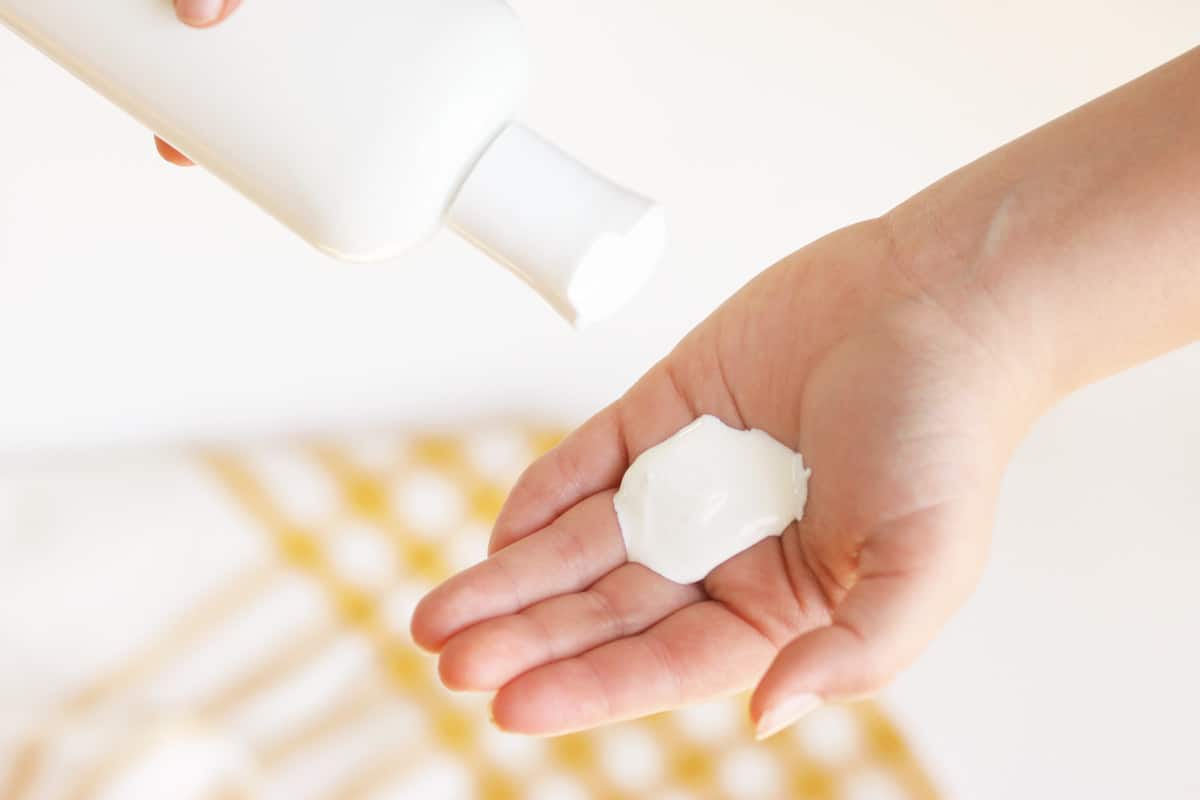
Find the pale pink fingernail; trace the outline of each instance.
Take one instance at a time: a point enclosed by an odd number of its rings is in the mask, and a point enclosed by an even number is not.
[[[756,739],[761,741],[772,736],[791,725],[820,706],[822,702],[821,698],[814,694],[799,694],[789,698],[775,707],[766,711],[760,719],[756,728]]]
[[[177,15],[184,21],[191,24],[206,24],[215,21],[223,11],[225,0],[176,0]]]

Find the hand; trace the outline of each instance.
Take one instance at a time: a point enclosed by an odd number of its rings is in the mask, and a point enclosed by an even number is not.
[[[1015,445],[1040,412],[1064,393],[1200,338],[1200,271],[1197,267],[1200,106],[1190,101],[1200,77],[1199,48],[956,171],[878,220],[844,229],[798,252],[760,276],[709,318],[623,397],[528,469],[496,522],[489,560],[436,588],[416,609],[411,627],[416,642],[441,654],[440,675],[454,689],[498,690],[492,709],[500,727],[527,733],[561,733],[660,710],[755,686],[750,712],[762,734],[772,733],[818,703],[876,692],[914,658],[971,590],[984,560],[1001,475]],[[719,566],[700,585],[678,586],[626,560],[611,498],[631,460],[705,412],[738,427],[757,427],[801,451],[813,471],[805,520]]]
[[[181,21],[194,27],[205,28],[221,22],[237,9],[243,0],[175,0],[176,13]],[[192,166],[193,162],[169,144],[156,136],[155,143],[159,155],[168,162],[180,166]]]
[[[883,218],[844,229],[805,248],[762,274],[709,318],[626,394],[528,469],[514,490],[494,528],[488,560],[439,586],[419,603],[411,627],[417,643],[440,654],[440,676],[451,689],[497,691],[493,718],[504,729],[533,734],[561,733],[655,712],[758,686],[750,708],[762,734],[770,734],[819,702],[861,697],[876,692],[914,658],[974,587],[985,557],[1000,478],[1013,448],[1042,407],[1044,398],[1003,318],[972,288],[969,277],[944,269],[937,281],[910,268],[891,220]],[[802,453],[813,471],[804,521],[725,562],[698,585],[677,585],[627,560],[611,499],[630,461],[705,412],[739,428],[759,428]]]

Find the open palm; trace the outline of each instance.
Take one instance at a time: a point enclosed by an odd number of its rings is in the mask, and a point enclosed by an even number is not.
[[[1006,358],[1000,327],[965,282],[932,286],[904,267],[885,220],[846,228],[800,251],[761,275],[715,313],[617,402],[593,418],[523,475],[495,526],[489,559],[439,586],[419,605],[411,627],[417,643],[441,653],[440,673],[450,688],[498,692],[492,710],[500,727],[540,735],[575,730],[708,699],[759,685],[751,707],[762,728],[774,728],[816,701],[869,695],[887,682],[917,654],[973,587],[984,559],[997,487],[1010,451],[1028,422],[1030,393],[1021,370]],[[805,520],[725,562],[699,584],[679,585],[627,560],[611,499],[627,466],[636,456],[707,412],[738,428],[759,428],[802,452],[813,471]]]

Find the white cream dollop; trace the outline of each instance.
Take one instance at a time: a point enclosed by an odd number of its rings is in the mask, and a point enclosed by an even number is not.
[[[677,583],[692,583],[702,580],[716,567],[769,536],[780,535],[792,522],[803,518],[810,473],[800,455],[761,430],[739,430],[726,425],[714,416],[703,415],[667,440],[643,452],[626,471],[614,502],[629,561],[641,564]]]

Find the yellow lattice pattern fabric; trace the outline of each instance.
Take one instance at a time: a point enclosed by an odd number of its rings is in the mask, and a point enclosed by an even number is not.
[[[557,739],[536,739],[500,733],[488,721],[486,697],[449,694],[437,681],[434,660],[411,645],[406,626],[414,603],[428,587],[484,556],[488,528],[521,467],[556,441],[556,434],[500,428],[463,436],[369,437],[356,442],[205,455],[202,467],[266,538],[265,553],[188,606],[188,610],[68,698],[8,754],[6,771],[0,771],[0,800],[76,800],[163,796],[145,788],[188,769],[202,769],[188,796],[213,800],[353,800],[480,798],[484,800],[603,798],[795,798],[869,800],[933,798],[935,792],[893,725],[870,703],[823,709],[789,733],[755,744],[742,697]],[[91,740],[88,758],[65,761],[59,751],[80,738]]]

